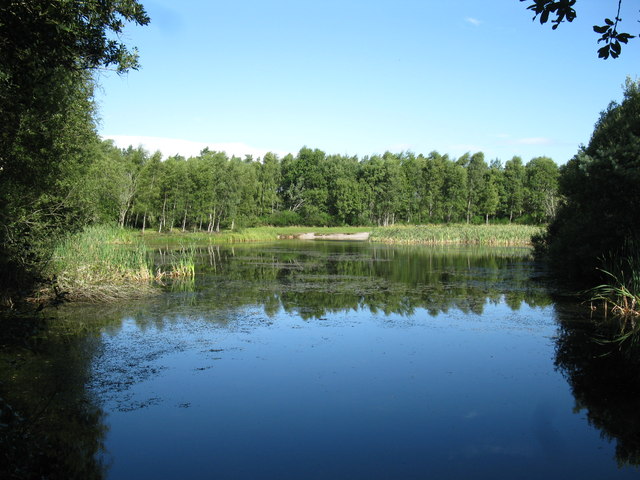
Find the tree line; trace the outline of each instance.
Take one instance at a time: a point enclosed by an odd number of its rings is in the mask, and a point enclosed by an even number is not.
[[[117,148],[109,141],[103,140],[83,183],[94,222],[112,222],[144,230],[152,228],[160,232],[174,229],[216,232],[220,229],[259,225],[391,225],[397,223],[415,224],[449,222],[485,223],[496,222],[543,223],[554,217],[559,202],[558,189],[559,167],[548,157],[535,157],[525,164],[517,155],[503,164],[496,160],[487,163],[483,153],[465,154],[456,159],[434,152],[425,155],[408,152],[359,157],[327,154],[320,150],[304,147],[295,155],[289,154],[281,158],[270,152],[261,159],[230,157],[224,153],[204,149],[195,157],[172,156],[164,160],[159,152],[151,154],[141,147]]]

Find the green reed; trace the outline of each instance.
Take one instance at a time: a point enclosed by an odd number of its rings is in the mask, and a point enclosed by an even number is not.
[[[437,224],[435,225],[403,226],[381,227],[372,230],[370,240],[376,242],[410,244],[454,244],[500,246],[511,246],[530,245],[532,236],[542,231],[542,227],[526,225],[480,225],[458,224]]]
[[[39,292],[42,298],[63,297],[70,300],[93,301],[106,301],[123,298],[134,298],[155,293],[154,284],[161,283],[164,277],[178,278],[185,277],[193,278],[195,274],[195,248],[185,248],[172,253],[168,268],[154,270],[153,252],[136,232],[109,225],[88,226],[80,233],[67,237],[56,246],[48,272],[52,279],[50,286]]]

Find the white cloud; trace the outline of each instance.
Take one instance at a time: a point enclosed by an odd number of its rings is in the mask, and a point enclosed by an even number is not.
[[[290,152],[288,152],[258,148],[237,142],[222,143],[210,142],[200,142],[178,139],[160,137],[140,136],[118,135],[104,135],[103,139],[110,139],[114,141],[115,145],[121,148],[126,148],[130,145],[136,147],[141,146],[146,150],[152,153],[158,151],[162,153],[164,158],[178,154],[187,157],[197,156],[204,148],[208,148],[213,151],[225,152],[229,157],[234,156],[242,158],[246,155],[252,155],[254,159],[263,158],[266,153],[271,152],[278,154],[281,157]]]
[[[466,22],[471,24],[475,26],[478,26],[483,22],[473,17],[466,17],[465,20]]]

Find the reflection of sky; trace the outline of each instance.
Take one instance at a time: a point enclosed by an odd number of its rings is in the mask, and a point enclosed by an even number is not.
[[[201,478],[213,475],[218,478],[374,478],[565,478],[568,474],[589,478],[625,478],[631,471],[616,471],[612,446],[602,441],[581,416],[572,413],[573,399],[565,381],[554,369],[555,308],[531,308],[524,304],[515,312],[503,302],[486,302],[482,315],[466,314],[456,309],[434,316],[419,308],[411,315],[372,313],[366,309],[329,313],[320,319],[303,320],[294,312],[267,317],[259,306],[227,310],[227,325],[181,315],[159,328],[149,325],[142,332],[133,320],[125,321],[121,329],[103,335],[104,350],[95,367],[111,428],[107,442],[112,478]]]

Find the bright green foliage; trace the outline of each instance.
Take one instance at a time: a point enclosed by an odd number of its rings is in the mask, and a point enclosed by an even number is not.
[[[558,190],[559,168],[549,157],[536,157],[526,164],[525,171],[525,200],[529,214],[533,216],[534,220],[539,223],[549,221],[555,217],[559,203]]]
[[[485,186],[486,179],[485,177],[488,167],[484,159],[484,155],[481,151],[468,157],[468,161],[458,160],[460,164],[466,167],[467,175],[466,190],[466,222],[469,223],[473,215],[483,213],[480,204]]]
[[[443,194],[443,216],[447,223],[460,220],[464,214],[467,202],[467,171],[464,166],[456,162],[449,162],[445,164],[445,172],[442,192]]]
[[[446,165],[449,160],[447,156],[442,156],[437,152],[433,151],[423,161],[421,174],[423,186],[422,195],[422,202],[421,206],[424,213],[421,219],[430,222],[441,220],[443,216],[443,208],[444,204],[443,191],[445,181]]]
[[[503,184],[504,188],[503,205],[502,204],[503,211],[507,214],[510,222],[522,215],[524,206],[525,192],[525,176],[526,178],[525,168],[520,157],[516,156],[505,163],[504,172],[504,180]]]
[[[325,154],[305,147],[296,156],[288,155],[281,160],[270,152],[262,159],[229,157],[224,153],[204,149],[198,156],[187,159],[177,156],[162,161],[158,153],[152,155],[139,148],[118,149],[104,141],[99,157],[84,184],[92,186],[94,203],[93,218],[142,229],[220,232],[222,228],[237,229],[259,225],[392,225],[398,223],[458,222],[472,219],[476,222],[519,217],[526,213],[530,218],[543,223],[547,218],[544,201],[558,198],[547,193],[556,190],[557,168],[549,159],[533,159],[528,178],[520,160],[508,163],[509,169],[503,169],[499,161],[487,165],[481,153],[466,155],[455,161],[432,151],[427,157],[410,153],[376,155],[362,160],[355,157]],[[535,208],[533,192],[526,207],[523,203],[525,182],[529,189],[541,188],[540,206]],[[511,192],[520,192],[508,210]],[[556,175],[543,176],[548,169]],[[474,183],[469,187],[469,174]]]
[[[91,70],[100,67],[115,67],[119,72],[137,67],[137,55],[114,38],[121,33],[126,21],[145,25],[149,20],[140,4],[133,0],[117,0],[106,2],[63,0],[45,1],[4,1],[0,6],[0,269],[7,288],[25,285],[39,273],[57,234],[80,227],[91,215],[91,208],[86,208],[90,195],[81,183],[100,150],[95,132],[92,92]]]
[[[483,184],[479,196],[478,211],[485,216],[485,224],[489,224],[489,217],[496,214],[500,201],[500,189],[502,184],[503,176],[502,170],[496,165],[487,170],[484,175]]]
[[[604,268],[619,278],[622,272],[612,271],[607,263],[621,264],[617,259],[638,257],[634,253],[640,244],[640,224],[637,210],[640,200],[640,87],[634,81],[627,81],[623,103],[613,103],[602,113],[587,147],[580,150],[576,156],[563,167],[560,182],[560,190],[566,199],[549,228],[546,240],[551,259],[556,266],[577,278],[590,279],[598,276],[598,268]],[[626,278],[634,272],[640,270],[640,265],[628,265]]]
[[[442,225],[430,225],[408,226],[381,227],[374,229],[371,233],[371,240],[387,243],[426,244],[456,244],[505,246],[524,245],[529,245],[533,236],[541,233],[541,227],[522,225],[490,225],[446,224]]]
[[[257,201],[258,215],[261,216],[273,213],[278,209],[279,205],[278,189],[281,182],[281,171],[280,162],[276,154],[268,153],[264,157],[263,161],[259,163],[258,184]]]

